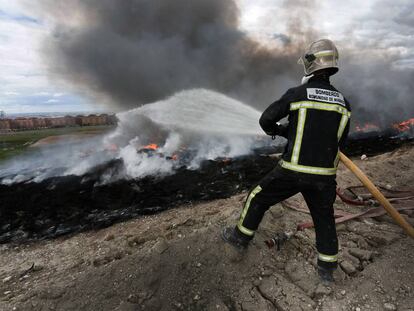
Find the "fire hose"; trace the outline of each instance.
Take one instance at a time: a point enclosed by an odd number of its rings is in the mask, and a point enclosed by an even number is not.
[[[349,158],[341,152],[339,152],[339,157],[342,162],[362,183],[367,189],[378,201],[384,208],[388,213],[404,230],[411,238],[414,238],[414,229],[398,211],[394,207],[388,200],[371,181]]]
[[[401,215],[397,210],[412,210],[412,207],[396,209],[382,193],[359,168],[346,156],[341,152],[339,153],[340,159],[349,170],[361,181],[364,186],[378,201],[389,215],[398,223],[411,238],[414,238],[414,229]],[[265,244],[270,248],[277,246],[278,251],[279,249],[288,240],[295,235],[296,232],[304,230],[304,229],[313,227],[313,223],[303,223],[298,225],[295,233],[279,233],[269,240],[265,241]],[[373,208],[357,214],[351,214],[340,211],[335,211],[335,222],[338,223],[360,217],[374,217],[379,216],[384,213],[380,208]],[[347,199],[338,189],[337,193],[341,200],[352,205],[372,205],[366,203]],[[308,212],[307,210],[299,208],[284,202],[283,204],[290,208],[303,212]],[[410,197],[403,197],[399,199],[412,199],[411,195]]]

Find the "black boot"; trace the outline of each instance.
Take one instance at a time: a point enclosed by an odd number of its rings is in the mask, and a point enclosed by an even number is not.
[[[318,274],[320,279],[325,285],[329,285],[333,283],[334,283],[333,273],[335,270],[336,269],[331,269],[319,266],[318,267]]]
[[[252,238],[247,238],[241,235],[235,228],[231,227],[225,227],[221,232],[221,236],[223,240],[239,250],[240,251],[242,251],[246,249],[251,239]]]

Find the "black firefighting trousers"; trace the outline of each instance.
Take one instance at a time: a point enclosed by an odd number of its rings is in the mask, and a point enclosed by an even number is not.
[[[336,182],[334,177],[309,176],[308,174],[299,173],[282,168],[278,166],[269,173],[250,191],[241,214],[240,219],[236,227],[240,234],[249,239],[253,238],[254,233],[257,229],[266,211],[272,206],[300,192],[303,196],[310,210],[315,229],[316,237],[316,245],[318,252],[318,265],[327,268],[336,268],[337,262],[338,243],[335,224],[333,206],[336,196]]]

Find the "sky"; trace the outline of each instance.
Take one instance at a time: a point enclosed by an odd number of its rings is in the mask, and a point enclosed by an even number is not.
[[[353,49],[354,53],[367,52],[375,54],[392,55],[398,55],[400,60],[394,64],[414,69],[414,0],[365,0],[331,1],[327,0],[317,1],[291,0],[295,5],[306,2],[311,3],[309,10],[310,25],[319,32],[320,36],[329,38],[335,42],[340,49]],[[279,34],[286,32],[287,19],[289,19],[290,12],[280,10],[282,3],[290,0],[239,0],[240,4],[243,10],[241,21],[241,27],[246,30],[269,41]],[[294,16],[294,18],[301,18],[301,16]]]
[[[309,9],[308,16],[292,16],[291,11],[279,9],[287,0],[237,0],[240,8],[240,28],[265,44],[278,44],[282,42],[292,19],[310,19],[311,26],[317,28],[320,34],[334,40],[340,49],[351,49],[355,57],[368,58],[373,55],[391,60],[394,67],[406,70],[414,70],[414,12],[413,0],[366,0],[330,1],[326,0],[316,1],[294,0],[292,5],[305,5]],[[42,49],[45,41],[53,35],[54,28],[53,19],[48,18],[39,5],[42,0],[0,0],[0,109],[8,113],[94,111],[103,108],[93,98],[79,92],[69,84],[50,77]]]
[[[0,0],[0,111],[7,113],[59,112],[93,111],[101,108],[88,99],[72,91],[68,86],[49,79],[47,69],[41,52],[43,40],[52,34],[52,26],[46,19],[42,18],[37,10],[32,10],[20,0]]]

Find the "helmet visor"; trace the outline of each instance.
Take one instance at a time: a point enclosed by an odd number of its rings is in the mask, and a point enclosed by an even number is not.
[[[298,59],[297,63],[301,65],[303,65],[305,74],[308,75],[309,73],[308,71],[310,67],[311,67],[315,60],[316,59],[314,55],[312,54],[305,54]]]

